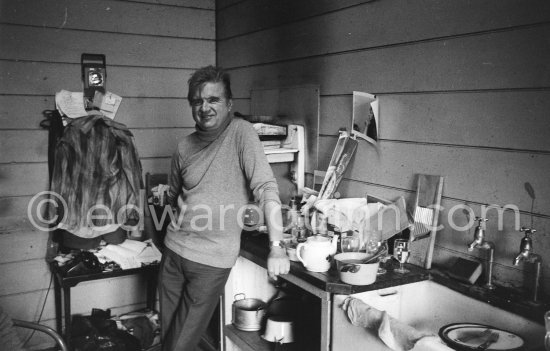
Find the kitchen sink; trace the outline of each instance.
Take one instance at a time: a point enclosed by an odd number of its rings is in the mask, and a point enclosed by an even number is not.
[[[419,330],[437,334],[441,327],[453,323],[480,323],[511,332],[521,336],[526,341],[525,350],[537,350],[544,349],[543,344],[545,332],[544,326],[523,317],[462,294],[431,280],[427,280],[384,289],[371,291],[352,295],[377,309],[386,311],[390,316]],[[362,350],[367,346],[370,351],[385,351],[389,350],[372,331],[351,324],[341,307],[348,295],[335,295],[333,307],[333,351],[343,350],[347,351]],[[423,351],[429,348],[423,348],[419,342],[413,351]]]

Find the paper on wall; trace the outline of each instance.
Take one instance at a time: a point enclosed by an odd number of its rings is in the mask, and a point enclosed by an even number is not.
[[[98,108],[102,113],[104,115],[109,118],[114,119],[117,111],[121,103],[122,97],[119,96],[113,93],[108,91],[104,94],[99,91],[96,91],[94,96],[93,105]]]
[[[82,117],[88,115],[85,109],[84,99],[83,92],[71,92],[66,90],[62,90],[57,92],[55,96],[56,108],[62,116],[66,116],[70,118],[77,118]]]
[[[71,118],[78,118],[89,115],[85,108],[86,104],[85,103],[83,92],[71,92],[66,90],[62,90],[57,92],[55,97],[56,107],[62,116],[65,116]],[[98,91],[97,90],[94,97],[93,106],[95,107],[105,116],[113,120],[121,103],[122,97],[108,91],[104,94]]]
[[[352,127],[351,128],[353,135],[358,136],[372,144],[376,144],[379,138],[379,103],[378,99],[375,95],[363,92],[353,91]]]

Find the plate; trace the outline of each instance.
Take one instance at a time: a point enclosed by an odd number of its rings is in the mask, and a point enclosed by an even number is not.
[[[454,323],[441,328],[438,335],[451,347],[464,351],[477,350],[477,347],[482,344],[487,340],[489,333],[499,333],[498,340],[488,347],[486,351],[505,351],[520,350],[524,345],[524,341],[522,337],[513,333],[490,326],[476,323]]]

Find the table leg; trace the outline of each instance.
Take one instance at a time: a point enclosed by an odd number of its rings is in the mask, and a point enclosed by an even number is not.
[[[64,332],[66,342],[70,345],[71,341],[71,298],[70,287],[64,287],[63,290],[64,309],[65,329],[65,334]]]
[[[62,327],[62,319],[61,290],[61,286],[59,281],[58,278],[55,273],[51,273],[55,276],[53,277],[54,281],[54,290],[55,304],[56,322],[56,326],[57,332],[61,335],[63,332]]]
[[[326,297],[322,298],[321,305],[321,350],[330,351],[331,331],[331,327],[332,319],[331,321],[332,305],[332,301],[330,293],[326,293]]]
[[[155,308],[156,297],[157,283],[157,276],[156,272],[150,272],[146,274],[147,284],[147,306],[150,310],[154,310]]]

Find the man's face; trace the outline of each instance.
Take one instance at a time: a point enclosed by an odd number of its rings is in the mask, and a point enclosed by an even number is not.
[[[204,130],[213,130],[218,128],[228,118],[232,102],[231,99],[226,99],[224,85],[220,82],[206,82],[202,88],[197,90],[193,96],[193,98],[190,102],[193,118],[199,127]]]

